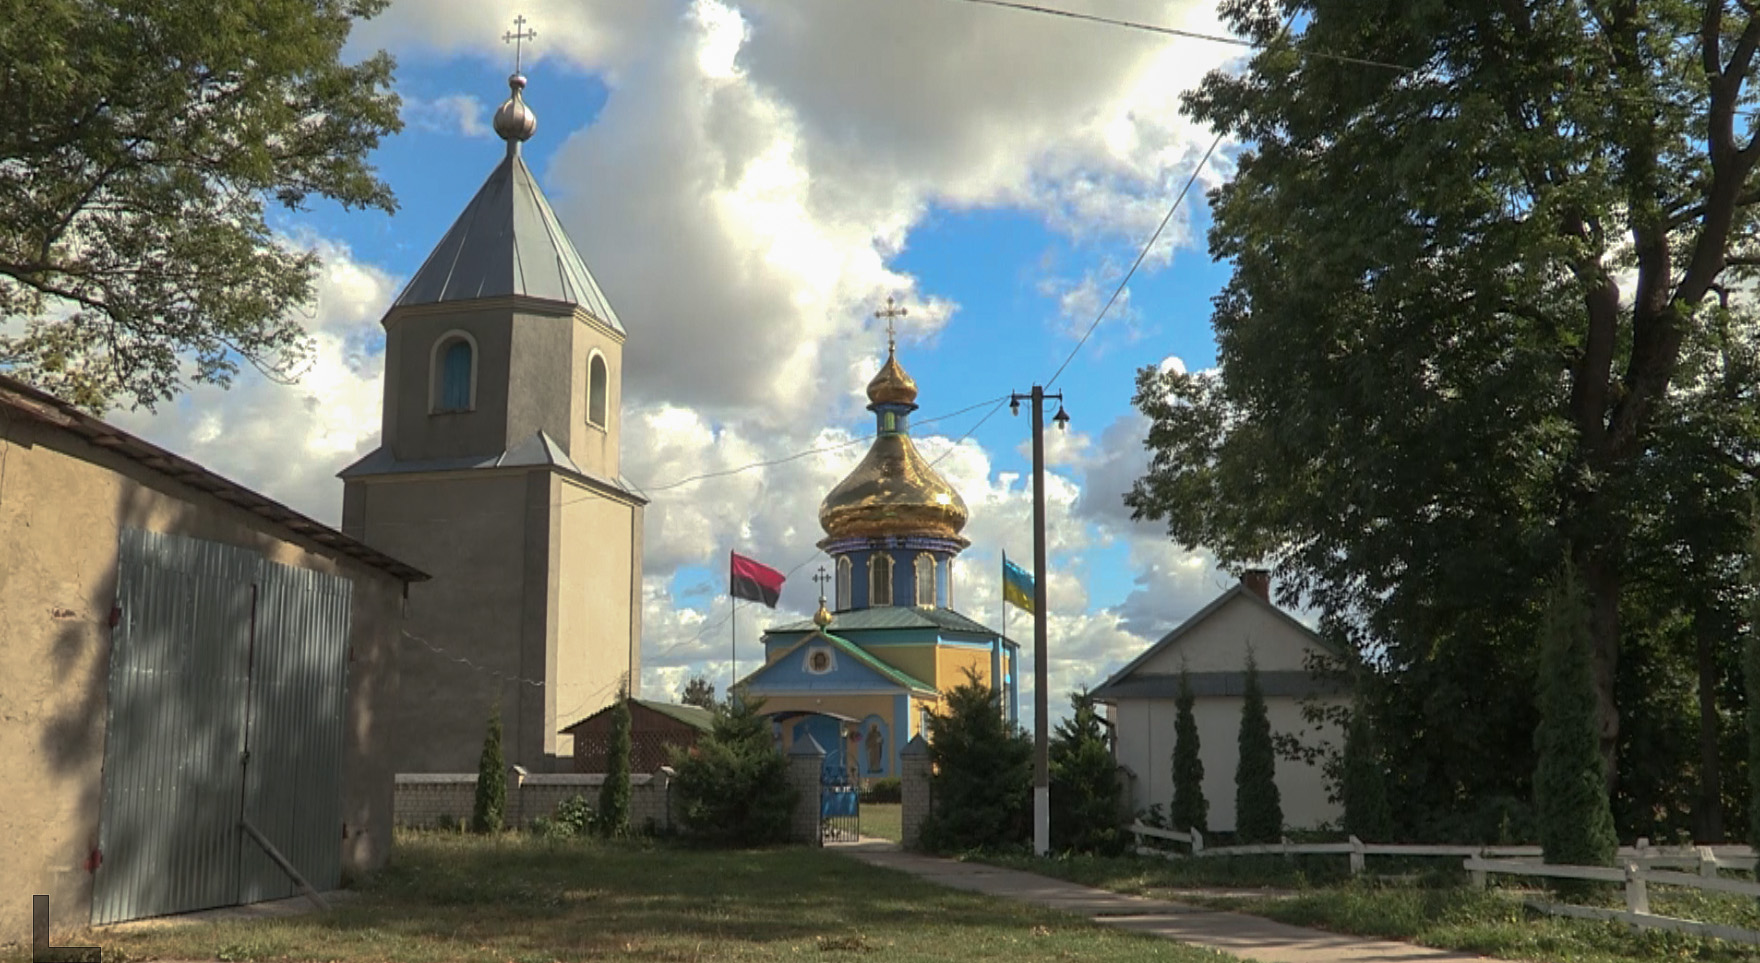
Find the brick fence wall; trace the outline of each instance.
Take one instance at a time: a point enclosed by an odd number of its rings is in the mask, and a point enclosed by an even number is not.
[[[470,821],[474,808],[477,774],[441,774],[396,774],[394,818],[396,825],[425,828]],[[525,827],[536,817],[551,817],[563,801],[580,794],[595,808],[604,774],[558,773],[526,775],[523,780],[508,779],[505,819],[509,826]],[[675,826],[671,789],[674,775],[667,768],[652,774],[631,774],[630,827],[636,831],[670,832]]]

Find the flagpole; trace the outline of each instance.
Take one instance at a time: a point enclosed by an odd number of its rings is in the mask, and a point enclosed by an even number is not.
[[[738,597],[732,597],[732,616],[730,620],[732,629],[730,644],[730,681],[727,696],[730,706],[737,677],[737,621]]]

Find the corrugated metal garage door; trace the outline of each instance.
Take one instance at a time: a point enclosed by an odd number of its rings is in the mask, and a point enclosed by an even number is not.
[[[125,529],[121,536],[117,594],[120,616],[113,638],[99,844],[103,859],[95,874],[92,923],[99,924],[290,895],[294,886],[239,829],[241,819],[250,819],[314,886],[328,889],[339,882],[342,750],[351,584],[345,579],[277,565],[243,549],[179,536]]]

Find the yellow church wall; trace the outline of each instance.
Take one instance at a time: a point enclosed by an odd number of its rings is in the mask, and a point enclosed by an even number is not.
[[[632,687],[639,691],[639,597],[635,596],[632,573],[639,569],[639,509],[613,500],[579,483],[554,475],[551,491],[552,517],[556,524],[557,569],[551,590],[558,632],[550,654],[555,666],[548,676],[557,682],[546,689],[547,752],[565,758],[573,756],[573,737],[559,731],[610,703],[628,665]]]
[[[991,684],[991,651],[986,649],[939,647],[936,654],[936,670],[933,681],[939,690],[946,692],[966,682],[965,670],[969,668],[976,673],[979,679],[986,684]]]
[[[865,651],[881,661],[926,683],[934,684],[937,665],[936,647],[931,644],[916,645],[898,645],[863,647]]]

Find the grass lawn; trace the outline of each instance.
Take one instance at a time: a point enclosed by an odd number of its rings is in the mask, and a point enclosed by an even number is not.
[[[865,803],[860,804],[860,831],[862,835],[881,838],[897,842],[902,841],[902,807],[900,803]]]
[[[713,852],[643,841],[608,843],[512,836],[489,839],[441,833],[399,833],[391,865],[360,884],[361,897],[323,915],[94,933],[109,959],[400,961],[466,961],[534,963],[609,958],[670,963],[704,960],[738,961],[875,959],[1031,963],[1162,961],[1169,963],[1216,963],[1229,957],[1171,942],[1110,930],[1070,915],[946,889],[823,850],[800,848]],[[1,954],[6,960],[28,959],[28,949]]]
[[[1465,887],[1465,875],[1433,860],[1411,861],[1401,869],[1415,872],[1409,881],[1394,884],[1349,880],[1344,859],[1319,857],[1289,860],[1274,856],[1166,861],[1142,857],[1036,859],[1006,856],[989,861],[1118,891],[1175,898],[1185,902],[1251,913],[1289,923],[1343,933],[1387,938],[1506,959],[1567,963],[1630,963],[1681,960],[1732,963],[1760,958],[1760,947],[1654,931],[1635,932],[1622,924],[1548,917],[1525,909],[1523,899],[1537,892],[1494,887],[1482,892]],[[1748,899],[1652,885],[1649,894],[1654,914],[1760,929],[1760,904]],[[1203,887],[1275,887],[1262,895],[1194,896],[1189,889]],[[1619,889],[1609,888],[1599,905],[1624,907]],[[1370,863],[1371,872],[1386,871],[1374,861]]]

